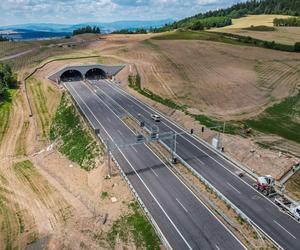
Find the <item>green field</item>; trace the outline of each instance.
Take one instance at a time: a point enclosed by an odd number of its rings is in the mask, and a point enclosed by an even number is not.
[[[120,240],[125,243],[129,242],[131,237],[132,237],[136,247],[139,249],[157,250],[161,249],[160,246],[160,241],[155,232],[152,226],[144,215],[139,207],[138,203],[133,202],[128,205],[130,209],[130,213],[123,216],[113,223],[112,229],[108,232],[108,239],[113,250],[115,247],[116,241]]]
[[[30,94],[33,101],[34,106],[36,114],[37,114],[38,120],[37,120],[39,128],[41,129],[41,134],[42,138],[47,136],[47,132],[49,128],[49,113],[47,105],[47,96],[43,89],[41,81],[33,77],[32,77],[28,79],[28,85]]]
[[[246,44],[235,40],[224,36],[220,34],[211,32],[203,31],[175,31],[173,32],[167,32],[163,34],[154,37],[151,39],[160,40],[198,40],[211,41],[225,43],[237,45],[242,45],[251,46],[251,44]]]
[[[285,99],[281,102],[265,110],[266,111],[255,120],[247,120],[246,123],[249,126],[254,129],[264,133],[275,134],[280,136],[286,139],[300,143],[300,90],[297,95],[289,97]]]

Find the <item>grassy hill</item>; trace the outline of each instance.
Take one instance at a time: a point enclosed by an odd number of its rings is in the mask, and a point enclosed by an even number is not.
[[[228,8],[208,12],[204,13],[200,13],[194,16],[190,17],[180,20],[156,30],[154,31],[166,31],[181,28],[192,29],[197,30],[205,28],[220,27],[226,26],[231,24],[231,19],[235,18],[239,18],[243,17],[247,15],[276,14],[295,16],[300,15],[300,0],[276,0],[278,1],[270,0],[254,0],[236,4]]]
[[[274,18],[287,18],[290,16],[278,15],[249,15],[249,16],[236,19],[232,19],[232,25],[220,28],[216,28],[209,30],[214,32],[225,33],[246,37],[250,37],[261,40],[279,43],[289,45],[294,45],[295,43],[300,41],[300,27],[274,27],[273,22]]]

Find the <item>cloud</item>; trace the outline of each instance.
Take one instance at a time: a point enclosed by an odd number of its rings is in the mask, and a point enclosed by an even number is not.
[[[120,6],[133,6],[131,7],[142,6],[149,5],[150,3],[150,1],[146,0],[112,0],[112,2]]]
[[[238,2],[242,0],[0,0],[0,24],[4,25],[33,22],[71,23],[76,23],[90,21],[108,22],[118,20],[143,20],[164,19],[168,18],[177,19],[189,16],[212,9],[216,9],[229,6],[233,3]]]

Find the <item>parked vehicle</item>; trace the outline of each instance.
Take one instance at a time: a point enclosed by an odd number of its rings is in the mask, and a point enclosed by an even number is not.
[[[286,212],[293,217],[298,221],[300,221],[300,203],[298,202],[294,202],[287,198],[282,196],[283,197],[275,198],[275,204],[277,204],[282,210]]]
[[[160,120],[160,116],[156,114],[151,114],[151,117],[154,121],[159,122]]]

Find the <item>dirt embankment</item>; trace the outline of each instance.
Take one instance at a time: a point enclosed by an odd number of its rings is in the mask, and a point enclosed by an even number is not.
[[[28,90],[34,113],[33,117],[29,117],[29,110],[24,88],[22,84],[13,100],[8,129],[5,134],[0,146],[0,184],[1,188],[0,197],[0,221],[1,225],[0,236],[0,249],[11,248],[24,248],[28,245],[36,248],[60,249],[64,248],[77,249],[106,249],[111,246],[107,236],[113,224],[122,214],[126,214],[129,210],[127,205],[134,199],[127,185],[118,174],[111,179],[106,179],[107,171],[106,161],[101,161],[95,170],[87,172],[56,151],[55,146],[48,141],[49,126],[59,103],[62,90],[45,79],[49,72],[62,65],[58,63],[56,66],[38,71]],[[127,246],[121,242],[117,242],[117,246]],[[111,197],[116,197],[116,202],[111,201]],[[24,70],[19,76],[26,75]],[[105,198],[100,194],[106,193]]]
[[[197,112],[229,120],[243,119],[255,116],[276,101],[281,100],[295,92],[299,82],[300,74],[298,70],[300,55],[296,53],[290,53],[245,46],[241,46],[205,41],[165,40],[142,40],[146,37],[139,37],[128,39],[110,35],[102,44],[98,43],[91,44],[88,48],[96,51],[103,57],[111,57],[130,65],[128,71],[133,74],[137,68],[142,80],[142,87],[146,88],[161,96],[173,99],[177,102],[192,108]],[[127,76],[121,74],[120,78],[127,81]]]
[[[104,57],[111,57],[127,63],[127,67],[118,74],[117,79],[122,80],[123,86],[126,90],[135,95],[135,91],[127,88],[128,75],[140,73],[142,81],[142,87],[149,89],[160,96],[170,98],[179,103],[187,105],[194,114],[204,114],[221,118],[227,120],[238,120],[256,116],[273,103],[295,93],[299,84],[300,74],[298,69],[300,57],[297,53],[290,53],[245,46],[240,46],[203,41],[165,40],[142,40],[146,37],[131,40],[112,35],[107,37],[104,47],[93,43],[90,48],[96,51]],[[250,138],[242,138],[238,136],[222,135],[222,140],[224,144],[226,153],[259,174],[270,174],[278,179],[295,164],[297,159],[289,154],[281,153],[282,145],[275,151],[260,147],[256,142],[261,142],[262,136]],[[143,96],[136,95],[140,98],[161,110],[183,126],[189,129],[193,128],[197,131],[201,131],[201,125],[190,117],[185,115],[181,112],[172,110],[151,101]],[[211,143],[212,138],[217,133],[208,130],[203,134],[199,132],[199,136]]]

